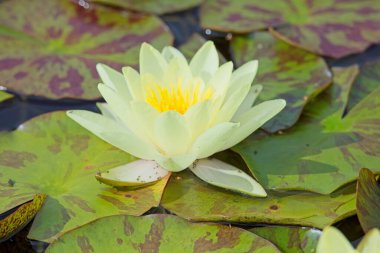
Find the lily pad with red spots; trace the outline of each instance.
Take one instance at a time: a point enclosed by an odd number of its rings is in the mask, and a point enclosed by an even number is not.
[[[157,17],[151,15],[127,12],[122,12],[101,6],[86,8],[72,1],[51,0],[47,1],[31,0],[18,0],[16,5],[12,0],[5,0],[0,3],[0,64],[0,85],[4,86],[13,91],[26,95],[34,95],[56,99],[63,98],[88,99],[96,99],[100,97],[97,86],[100,81],[95,68],[96,64],[101,62],[120,70],[122,66],[129,65],[134,66],[138,65],[138,56],[139,48],[142,42],[148,42],[159,48],[172,43],[172,37],[167,28]]]
[[[380,156],[380,145],[378,140],[380,135],[380,88],[376,89],[363,99],[350,111],[346,115],[345,112],[352,84],[358,72],[357,66],[347,68],[335,68],[334,73],[334,82],[332,86],[306,107],[301,118],[296,125],[280,134],[272,135],[257,133],[236,146],[234,150],[241,155],[254,175],[262,186],[268,189],[285,190],[304,190],[326,194],[330,193],[343,185],[356,180],[362,167],[366,167],[379,172]]]
[[[274,99],[281,98],[285,99],[287,104],[284,110],[262,127],[267,131],[272,132],[289,128],[295,124],[300,116],[305,105],[315,96],[328,87],[331,82],[332,75],[325,61],[320,57],[306,51],[290,45],[277,39],[270,34],[265,32],[257,32],[247,36],[234,36],[231,43],[232,49],[236,63],[239,66],[251,60],[255,59],[259,59],[259,66],[257,75],[254,81],[255,84],[261,84],[263,89],[258,98],[259,102]]]
[[[203,27],[218,30],[239,33],[246,33],[271,27],[275,28],[272,31],[277,37],[318,54],[339,58],[351,54],[360,52],[366,49],[371,43],[380,43],[380,1],[368,0],[330,0],[326,1],[288,0],[267,1],[255,0],[208,0],[202,5],[201,12],[201,23]]]
[[[22,125],[15,131],[8,133],[4,132],[0,134],[0,214],[5,212],[32,199],[39,192],[47,195],[44,205],[37,214],[30,230],[28,237],[32,239],[49,242],[61,234],[98,218],[117,214],[140,215],[159,204],[162,192],[166,184],[167,177],[152,186],[128,191],[120,191],[100,183],[95,178],[96,173],[130,162],[136,158],[104,142],[77,124],[66,116],[65,112],[55,112],[34,118]]]
[[[324,195],[307,192],[295,191],[282,192],[274,191],[267,191],[269,197],[263,198],[258,198],[241,195],[216,187],[210,185],[200,180],[189,171],[184,171],[180,173],[173,174],[167,185],[161,201],[161,205],[172,213],[189,220],[196,221],[215,221],[245,223],[299,225],[319,228],[323,228],[345,218],[355,214],[355,184],[349,185],[329,195]]]
[[[109,5],[128,9],[136,11],[143,12],[151,13],[160,15],[162,14],[176,12],[188,9],[196,6],[202,3],[204,0],[188,0],[184,1],[170,0],[159,0],[161,1],[153,0],[142,0],[144,1],[138,0],[89,0],[96,3],[106,4]]]
[[[32,200],[26,203],[21,205],[18,207],[4,218],[0,220],[0,243],[6,240],[18,232],[23,228],[31,221],[42,206],[47,196],[43,194],[36,194]],[[8,184],[13,184],[13,182],[9,180]]]
[[[360,172],[357,188],[357,213],[361,226],[365,232],[369,232],[372,228],[376,228],[380,229],[380,219],[379,215],[380,209],[380,185],[377,180],[377,176],[369,170],[364,168]]]
[[[268,253],[279,253],[280,251],[270,242],[248,231],[239,228],[213,224],[190,223],[178,217],[170,215],[157,215],[138,217],[126,216],[120,215],[99,219],[84,226],[69,232],[63,235],[51,244],[46,251],[47,253],[70,252],[108,252],[111,248],[113,252],[154,252],[158,253],[175,252],[192,253],[211,252],[220,253],[224,252],[245,253],[257,252]]]

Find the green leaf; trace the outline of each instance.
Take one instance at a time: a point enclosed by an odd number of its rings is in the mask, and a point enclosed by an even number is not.
[[[48,196],[43,206],[36,216],[28,236],[32,239],[49,242],[60,234],[101,217],[118,214],[141,215],[153,207],[158,205],[167,180],[166,178],[151,186],[131,191],[118,191],[108,186],[100,184],[95,178],[96,174],[136,159],[130,155],[104,142],[68,118],[64,112],[54,112],[37,117],[25,123],[13,132],[0,134],[0,214],[32,199],[35,194],[42,193]],[[7,182],[12,181],[12,186]]]
[[[263,85],[263,89],[258,98],[257,103],[268,100],[282,98],[286,100],[287,104],[284,110],[262,127],[269,132],[276,132],[293,126],[299,118],[305,105],[314,97],[322,91],[327,88],[331,81],[332,75],[323,59],[306,51],[287,44],[275,38],[271,34],[264,32],[258,32],[247,36],[234,36],[231,42],[232,48],[236,63],[239,66],[253,59],[259,60],[259,68],[254,83]]]
[[[380,219],[379,215],[380,209],[380,187],[379,183],[376,179],[376,175],[369,170],[365,168],[361,169],[357,186],[357,204],[356,202],[357,209],[357,213],[360,224],[364,231],[367,232],[373,228],[380,228]]]
[[[238,33],[246,33],[254,31],[262,30],[269,27],[274,27],[271,32],[285,41],[309,50],[315,53],[338,58],[365,50],[371,43],[380,43],[380,32],[378,28],[380,25],[380,2],[371,0],[355,1],[327,0],[328,1],[282,0],[272,1],[250,0],[208,0],[201,6],[201,25],[205,28]]]
[[[290,190],[306,190],[325,194],[330,193],[347,183],[354,181],[358,176],[360,168],[365,167],[378,171],[380,160],[380,149],[378,138],[380,131],[380,89],[375,90],[352,109],[347,115],[343,116],[349,95],[351,85],[357,74],[358,69],[354,67],[348,68],[335,68],[334,73],[334,84],[325,92],[318,97],[305,109],[302,117],[295,126],[281,134],[271,135],[260,133],[252,135],[234,148],[243,158],[259,183],[267,189]]]
[[[47,196],[43,194],[36,194],[32,200],[26,203],[21,205],[4,218],[0,220],[0,243],[6,240],[11,237],[22,229],[31,221],[42,206]],[[8,183],[12,184],[13,182],[11,181]]]
[[[88,8],[83,7],[72,1],[53,0],[45,2],[37,0],[21,0],[16,4],[10,0],[5,0],[0,5],[0,64],[0,74],[1,84],[9,89],[22,94],[41,96],[56,99],[60,98],[95,99],[101,97],[96,86],[100,81],[95,65],[100,62],[120,70],[124,65],[137,66],[138,60],[139,48],[142,42],[148,42],[159,48],[172,43],[172,37],[167,28],[157,17],[129,12],[120,12],[113,9],[100,6]],[[40,10],[35,12],[29,10]]]
[[[109,5],[124,8],[135,11],[142,12],[157,14],[159,15],[167,13],[171,13],[185,10],[196,6],[200,4],[204,0],[188,0],[184,1],[168,0],[162,0],[158,1],[154,0],[146,0],[142,1],[138,0],[89,0],[96,3]]]
[[[216,159],[202,159],[195,162],[190,168],[190,169],[197,177],[210,184],[227,189],[249,195],[259,197],[266,197],[267,195],[265,191],[260,184],[259,184],[250,176],[241,170],[231,165]]]
[[[311,253],[315,252],[318,240],[322,231],[316,229],[303,227],[296,227],[274,226],[267,226],[263,227],[257,227],[248,230],[270,241],[276,245],[282,252],[291,253],[305,253],[303,252]]]
[[[241,195],[212,186],[204,182],[193,175],[190,171],[187,170],[180,173],[173,174],[166,187],[160,204],[166,209],[175,214],[186,219],[196,221],[216,221],[246,223],[254,223],[277,224],[298,225],[322,228],[350,216],[355,214],[355,184],[351,184],[330,195],[323,195],[304,192],[287,192],[267,191],[269,197],[265,198],[257,198]]]
[[[7,100],[13,97],[13,95],[2,91],[0,91],[0,102]]]
[[[46,253],[65,252],[111,252],[157,252],[182,252],[186,253],[195,252],[232,252],[241,253],[246,252],[269,253],[279,253],[278,249],[269,242],[245,230],[238,228],[214,224],[190,223],[173,215],[159,215],[158,214],[139,217],[125,216],[119,215],[100,219],[65,234],[49,246]]]

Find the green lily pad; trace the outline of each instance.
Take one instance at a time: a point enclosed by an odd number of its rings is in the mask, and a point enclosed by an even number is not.
[[[380,183],[376,180],[377,176],[369,170],[364,168],[360,172],[357,188],[357,213],[359,221],[364,231],[367,232],[374,228],[380,228],[380,219],[379,215],[380,209]]]
[[[41,96],[56,99],[60,98],[95,99],[101,97],[96,86],[100,81],[95,67],[97,63],[101,62],[118,69],[126,65],[136,66],[138,62],[139,47],[142,42],[148,42],[159,48],[172,43],[172,37],[167,28],[157,17],[135,13],[121,12],[105,7],[89,8],[87,9],[71,1],[53,0],[49,1],[29,0],[19,0],[16,5],[12,0],[7,0],[0,3],[0,56],[0,75],[1,85],[21,94]]]
[[[323,195],[306,192],[287,192],[267,191],[269,197],[263,198],[256,198],[239,194],[216,187],[211,186],[199,179],[187,170],[180,173],[173,174],[166,187],[161,201],[161,205],[172,213],[189,220],[198,221],[217,221],[247,223],[260,223],[294,225],[298,225],[321,228],[355,214],[355,184],[351,184],[330,195]]]
[[[349,68],[335,68],[334,73],[334,84],[305,109],[302,117],[295,126],[281,134],[271,136],[261,133],[252,136],[236,146],[234,150],[241,155],[259,182],[264,188],[282,190],[306,190],[325,194],[330,193],[347,183],[354,181],[358,177],[360,168],[365,167],[379,171],[380,155],[380,148],[377,136],[380,134],[380,89],[376,89],[352,109],[348,114],[343,117],[352,83],[358,72],[357,66]]]
[[[375,61],[370,61],[366,63],[360,67],[360,72],[357,78],[352,86],[350,95],[347,107],[348,112],[349,111],[364,98],[376,89],[380,87],[380,60]]]
[[[321,234],[321,231],[313,228],[297,227],[273,226],[268,226],[264,227],[258,227],[248,230],[270,241],[276,245],[282,252],[291,253],[305,253],[303,252],[311,253],[316,252],[317,243],[319,238]]]
[[[190,223],[180,218],[170,215],[156,215],[137,217],[120,215],[102,218],[65,234],[52,243],[47,249],[46,253],[65,252],[109,252],[110,248],[113,252],[182,252],[186,253],[195,252],[232,252],[241,253],[245,252],[276,253],[280,252],[273,244],[243,229],[214,224]]]
[[[130,162],[136,158],[106,143],[84,129],[66,116],[65,112],[54,112],[37,117],[27,122],[11,133],[0,133],[0,214],[32,199],[35,194],[43,193],[48,196],[43,206],[36,216],[28,236],[32,239],[49,242],[60,234],[101,217],[117,214],[140,215],[159,204],[160,198],[167,181],[166,178],[151,186],[131,191],[120,191],[100,183],[95,178],[96,173]]]
[[[237,36],[233,37],[231,44],[236,63],[239,66],[253,59],[259,59],[259,64],[258,73],[253,83],[263,85],[263,90],[260,94],[256,103],[277,98],[282,98],[286,100],[287,104],[284,110],[262,127],[269,132],[275,132],[279,130],[287,129],[295,124],[300,116],[305,105],[314,97],[326,88],[331,83],[332,75],[328,67],[322,58],[312,54],[306,51],[290,45],[275,38],[271,34],[263,32],[258,32],[247,36]]]
[[[201,25],[206,28],[237,33],[246,33],[264,29],[269,27],[273,27],[272,32],[278,37],[288,42],[299,46],[313,52],[331,57],[338,58],[365,50],[370,44],[380,42],[380,31],[378,28],[380,25],[380,2],[371,0],[355,1],[330,0],[326,1],[286,0],[269,1],[252,0],[208,0],[202,5],[201,12]]]
[[[110,5],[114,6],[128,9],[140,12],[144,12],[156,14],[160,15],[162,14],[175,12],[185,10],[196,6],[202,3],[204,0],[188,0],[184,1],[170,0],[162,0],[158,1],[154,0],[143,0],[145,1],[137,0],[91,0],[92,2]]]
[[[2,91],[0,91],[0,102],[7,100],[13,97],[13,95]]]
[[[0,220],[0,243],[6,240],[18,232],[28,224],[33,218],[42,206],[47,196],[43,194],[38,194],[34,196],[32,201],[26,203],[21,205],[15,210],[10,214],[5,217],[5,218]]]

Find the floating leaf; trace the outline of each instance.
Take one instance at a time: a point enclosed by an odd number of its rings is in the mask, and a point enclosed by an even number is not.
[[[161,205],[165,208],[179,216],[194,221],[221,221],[234,222],[279,224],[298,225],[322,228],[354,214],[355,214],[355,185],[351,184],[330,195],[323,195],[304,192],[285,192],[267,191],[269,197],[263,198],[256,198],[248,196],[239,195],[235,193],[211,186],[197,178],[189,171],[173,174],[166,187],[162,198]]]
[[[118,215],[100,219],[65,234],[50,245],[46,252],[48,253],[63,252],[107,252],[111,249],[115,252],[190,252],[234,252],[238,253],[252,252],[279,253],[278,249],[271,243],[243,229],[214,224],[190,223],[173,215],[152,215],[140,217]]]
[[[200,4],[204,0],[188,0],[184,1],[168,0],[162,0],[158,1],[154,0],[143,0],[145,1],[137,0],[90,0],[93,2],[110,5],[124,8],[140,12],[144,12],[156,14],[162,15],[161,14],[176,12],[188,9]]]
[[[357,78],[352,86],[350,95],[347,107],[348,112],[357,104],[368,95],[376,89],[380,87],[380,60],[375,61],[370,61],[366,63],[360,67],[360,72]]]
[[[264,227],[258,227],[248,230],[270,241],[276,245],[282,252],[291,253],[305,253],[303,252],[311,253],[315,252],[320,235],[322,231],[313,228],[297,227],[272,226],[268,226]]]
[[[335,68],[334,73],[334,85],[330,88],[305,109],[303,115],[296,125],[282,134],[269,136],[265,134],[252,135],[233,149],[241,155],[261,185],[268,189],[305,190],[326,194],[331,192],[345,184],[353,181],[358,177],[359,171],[362,167],[367,167],[376,171],[380,162],[380,146],[378,140],[380,132],[380,89],[375,90],[352,109],[348,114],[343,117],[351,86],[358,70],[355,66],[348,68]]]
[[[158,47],[170,44],[173,39],[166,27],[157,17],[135,13],[121,12],[104,7],[91,8],[87,9],[71,1],[52,0],[48,1],[30,0],[19,0],[16,5],[12,0],[6,0],[0,4],[0,63],[0,75],[1,85],[20,93],[28,95],[34,95],[55,98],[95,99],[101,97],[96,86],[100,81],[95,68],[97,63],[101,62],[118,69],[126,65],[137,66],[139,46],[143,42],[148,42]]]
[[[5,92],[0,91],[0,102],[7,100],[13,97],[14,96],[10,94]]]
[[[49,242],[63,232],[70,230],[101,217],[118,214],[140,215],[158,205],[167,180],[166,178],[151,186],[131,191],[118,191],[96,181],[95,176],[97,172],[101,172],[131,161],[135,158],[126,153],[104,142],[84,129],[66,116],[65,112],[56,112],[37,117],[22,125],[14,132],[0,134],[0,214],[32,199],[36,193],[43,193],[48,196],[43,206],[36,216],[28,237],[32,239]]]
[[[213,159],[204,159],[198,160],[189,168],[196,176],[209,184],[245,194],[258,197],[266,197],[267,194],[260,184],[259,184],[250,176],[241,170],[227,163],[225,163],[217,159],[211,158]]]
[[[326,1],[286,0],[271,1],[251,0],[242,0],[238,1],[230,0],[208,0],[202,5],[201,12],[201,25],[206,28],[239,33],[245,33],[264,29],[269,27],[273,27],[277,30],[271,30],[276,36],[292,44],[298,45],[311,51],[320,54],[333,57],[338,58],[365,50],[370,44],[380,42],[380,14],[380,1],[366,0],[359,1],[333,0]]]
[[[43,194],[37,194],[31,201],[21,205],[15,210],[4,218],[0,220],[0,243],[6,240],[18,232],[28,224],[33,218],[42,206],[47,196]]]
[[[235,36],[231,43],[237,65],[239,66],[253,59],[259,59],[259,68],[254,83],[263,85],[263,90],[260,94],[256,103],[267,100],[281,98],[286,99],[287,105],[283,111],[263,126],[266,131],[273,132],[291,127],[296,123],[304,107],[309,100],[314,97],[327,87],[331,80],[332,75],[323,59],[306,51],[287,44],[273,37],[270,33],[258,32],[247,36]]]
[[[369,170],[364,168],[360,172],[357,188],[357,212],[358,218],[362,227],[365,232],[367,232],[373,228],[380,228],[380,219],[379,215],[380,211],[380,186],[376,179],[376,175],[375,175]]]

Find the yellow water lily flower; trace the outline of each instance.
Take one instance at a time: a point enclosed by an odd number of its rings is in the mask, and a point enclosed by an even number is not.
[[[149,182],[146,172],[154,175],[150,181],[158,180],[170,171],[177,172],[190,167],[195,174],[209,183],[253,195],[266,196],[265,190],[249,176],[238,169],[214,159],[193,164],[197,160],[207,158],[217,152],[228,149],[244,139],[283,109],[286,103],[281,99],[266,101],[254,106],[253,104],[262,87],[252,83],[257,71],[258,64],[256,60],[248,62],[233,72],[233,62],[228,62],[220,66],[217,51],[213,42],[207,42],[197,52],[189,63],[180,51],[172,47],[165,47],[161,53],[147,43],[142,44],[140,52],[140,73],[128,66],[122,69],[122,74],[103,64],[98,64],[97,69],[103,82],[97,87],[107,103],[99,104],[102,114],[81,110],[69,111],[68,115],[81,125],[105,141],[141,159],[148,161],[146,166],[152,170],[144,170],[145,175],[138,175],[142,166],[140,161],[134,165],[128,165],[128,172],[124,172],[122,177],[124,181],[136,184],[137,177],[146,178],[141,183]],[[114,173],[111,180],[122,180]],[[122,167],[117,171],[123,171]]]
[[[318,242],[317,249],[316,253],[336,253],[340,252],[349,253],[380,253],[380,231],[377,229],[373,229],[368,232],[361,241],[356,249],[353,248],[351,244],[339,230],[333,227],[326,227],[323,232]]]

